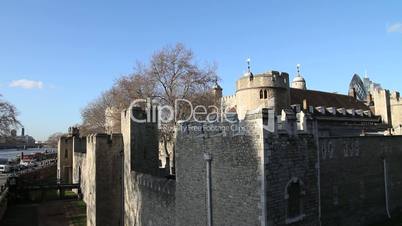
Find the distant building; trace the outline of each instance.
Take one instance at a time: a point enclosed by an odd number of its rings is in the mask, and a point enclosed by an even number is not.
[[[370,80],[367,74],[365,76],[362,80],[358,74],[354,74],[349,86],[349,95],[353,96],[353,92],[356,92],[356,98],[361,101],[366,101],[369,97],[370,93],[372,93],[376,90],[382,90],[382,89],[381,85]]]
[[[402,135],[401,131],[402,125],[402,102],[400,99],[400,93],[396,91],[391,92],[388,90],[382,88],[380,84],[372,82],[367,75],[362,80],[359,75],[355,74],[352,79],[349,92],[351,96],[356,95],[356,98],[364,102],[368,106],[369,106],[373,114],[381,117],[382,122],[391,130],[388,134],[395,134]]]
[[[17,148],[30,147],[35,146],[35,142],[36,142],[34,138],[28,135],[25,135],[25,130],[26,129],[22,128],[21,133],[21,135],[17,136],[17,132],[15,129],[11,130],[10,136],[6,136],[0,137],[0,148]]]

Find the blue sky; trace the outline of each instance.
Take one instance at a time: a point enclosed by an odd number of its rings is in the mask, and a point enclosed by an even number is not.
[[[86,104],[112,85],[115,79],[122,75],[130,73],[137,60],[146,61],[154,51],[166,45],[181,42],[194,51],[200,63],[217,62],[224,94],[233,94],[235,81],[246,69],[245,59],[250,57],[252,61],[252,70],[257,73],[272,69],[289,72],[293,77],[298,63],[302,65],[302,73],[307,81],[308,88],[346,93],[349,82],[354,73],[364,74],[365,69],[373,80],[392,90],[402,90],[402,2],[398,0],[376,1],[358,0],[316,1],[276,0],[254,1],[180,1],[176,0],[164,1],[116,1],[40,0],[30,1],[2,0],[0,6],[0,93],[9,101],[15,104],[21,113],[20,118],[28,133],[39,139],[44,139],[53,132],[65,132],[69,126],[80,122],[80,111]]]

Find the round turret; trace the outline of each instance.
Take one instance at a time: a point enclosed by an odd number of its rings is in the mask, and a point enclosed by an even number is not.
[[[271,71],[266,73],[253,75],[253,79],[250,79],[250,76],[242,76],[236,83],[236,102],[237,112],[240,119],[243,119],[248,111],[251,111],[260,108],[270,108],[275,109],[276,113],[280,113],[282,109],[289,107],[290,103],[289,82],[289,75],[286,73],[282,73],[275,71]]]
[[[297,74],[295,78],[293,80],[291,86],[292,88],[305,90],[307,89],[306,84],[306,83],[305,79],[301,76],[300,71],[300,64],[298,64],[297,67]]]

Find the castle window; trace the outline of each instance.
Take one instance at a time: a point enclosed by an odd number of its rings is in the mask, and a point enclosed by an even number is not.
[[[263,90],[260,90],[260,99],[263,99]]]
[[[267,99],[267,90],[264,90],[264,99]]]
[[[68,156],[68,151],[69,150],[65,149],[65,153],[64,154],[66,155],[64,155],[67,160]]]
[[[303,196],[305,195],[305,191],[303,190],[303,186],[302,182],[298,179],[296,178],[292,178],[288,183],[286,187],[285,200],[286,198],[287,204],[287,217],[286,222],[287,224],[291,224],[303,220],[305,216],[303,213]]]

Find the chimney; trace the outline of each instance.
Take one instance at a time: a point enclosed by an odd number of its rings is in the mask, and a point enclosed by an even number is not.
[[[25,136],[25,129],[23,127],[21,131],[21,136]]]

